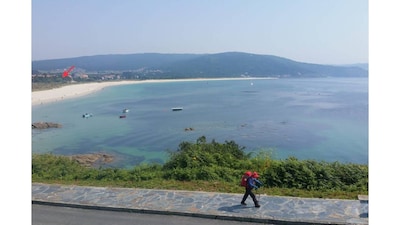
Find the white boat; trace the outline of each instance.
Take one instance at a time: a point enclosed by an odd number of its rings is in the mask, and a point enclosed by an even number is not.
[[[88,118],[94,116],[92,114],[86,113],[81,116],[84,118]]]
[[[124,108],[123,113],[128,113],[129,111],[129,109],[125,109]]]

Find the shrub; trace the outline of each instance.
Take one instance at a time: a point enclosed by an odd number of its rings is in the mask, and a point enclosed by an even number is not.
[[[87,168],[85,168],[75,161],[71,160],[64,156],[57,156],[50,154],[44,154],[42,155],[33,155],[32,160],[32,175],[36,177],[40,177],[44,179],[70,180],[78,178],[81,174]]]
[[[346,164],[336,162],[330,163],[311,160],[299,160],[293,156],[283,160],[274,160],[271,156],[271,152],[261,151],[254,157],[244,152],[244,147],[240,147],[233,141],[226,141],[222,143],[218,143],[213,140],[208,143],[203,135],[195,143],[185,142],[180,143],[178,150],[170,153],[170,159],[163,165],[154,164],[148,165],[139,165],[130,170],[117,168],[96,169],[83,167],[76,162],[65,156],[57,156],[50,154],[32,155],[32,181],[92,181],[98,183],[120,184],[129,186],[152,180],[157,181],[183,181],[229,183],[229,188],[237,188],[244,170],[259,171],[260,179],[268,188],[281,188],[285,190],[304,190],[312,192],[317,191],[329,193],[336,192],[368,192],[368,165]]]
[[[183,142],[179,145],[179,149],[175,152],[170,152],[170,159],[164,164],[163,168],[167,170],[170,169],[183,168],[187,169],[218,166],[238,169],[241,164],[237,161],[249,160],[250,156],[245,154],[244,147],[241,147],[233,141],[227,141],[223,144],[218,143],[214,140],[210,143],[206,143],[206,139],[203,135],[202,137],[198,138],[196,143]]]
[[[348,164],[344,164],[337,162],[331,163],[308,160],[301,161],[294,157],[290,157],[285,160],[274,160],[264,173],[267,187],[294,188],[312,190],[328,190],[333,189],[342,190],[359,189],[367,190],[368,178],[368,167],[364,165]]]

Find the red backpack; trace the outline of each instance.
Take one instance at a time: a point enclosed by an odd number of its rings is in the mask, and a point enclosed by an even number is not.
[[[248,171],[244,173],[241,179],[241,181],[240,186],[247,187],[247,179],[253,174],[249,171]]]

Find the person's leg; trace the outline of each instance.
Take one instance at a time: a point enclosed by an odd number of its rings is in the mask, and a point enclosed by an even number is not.
[[[257,199],[256,198],[255,194],[250,190],[249,194],[253,200],[253,201],[255,205],[255,207],[260,207],[260,206]]]
[[[246,205],[246,203],[245,202],[251,191],[250,189],[246,188],[246,190],[241,202],[242,205]]]

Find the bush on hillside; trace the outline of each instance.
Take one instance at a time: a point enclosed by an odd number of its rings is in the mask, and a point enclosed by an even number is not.
[[[368,182],[368,166],[364,165],[348,164],[342,164],[338,162],[331,163],[325,162],[318,162],[311,160],[299,160],[294,157],[290,157],[285,160],[274,160],[262,175],[265,180],[268,187],[292,188],[314,190],[321,190],[336,189],[341,190],[362,189],[367,190]]]
[[[249,163],[250,155],[244,152],[244,147],[240,146],[233,141],[227,141],[222,144],[213,140],[209,143],[207,143],[206,137],[203,136],[197,139],[196,143],[184,142],[181,143],[178,150],[170,153],[170,159],[164,164],[163,168],[165,172],[163,177],[166,179],[174,179],[183,181],[198,180],[218,180],[233,181],[237,179],[238,174],[241,174],[244,166]]]
[[[368,165],[320,162],[312,160],[299,160],[293,156],[283,160],[274,160],[267,152],[261,152],[252,158],[250,153],[245,153],[244,148],[232,141],[225,141],[225,143],[218,143],[213,140],[208,143],[203,135],[195,143],[185,142],[180,143],[178,150],[170,153],[170,157],[164,165],[153,164],[136,166],[132,169],[108,168],[101,168],[97,169],[84,167],[67,157],[47,154],[34,155],[32,159],[32,180],[42,182],[46,180],[79,181],[121,182],[133,184],[151,180],[186,181],[208,181],[229,183],[233,187],[238,186],[242,174],[247,170],[259,172],[261,181],[266,185],[264,187],[327,191],[331,190],[352,192],[357,191],[368,192]]]

